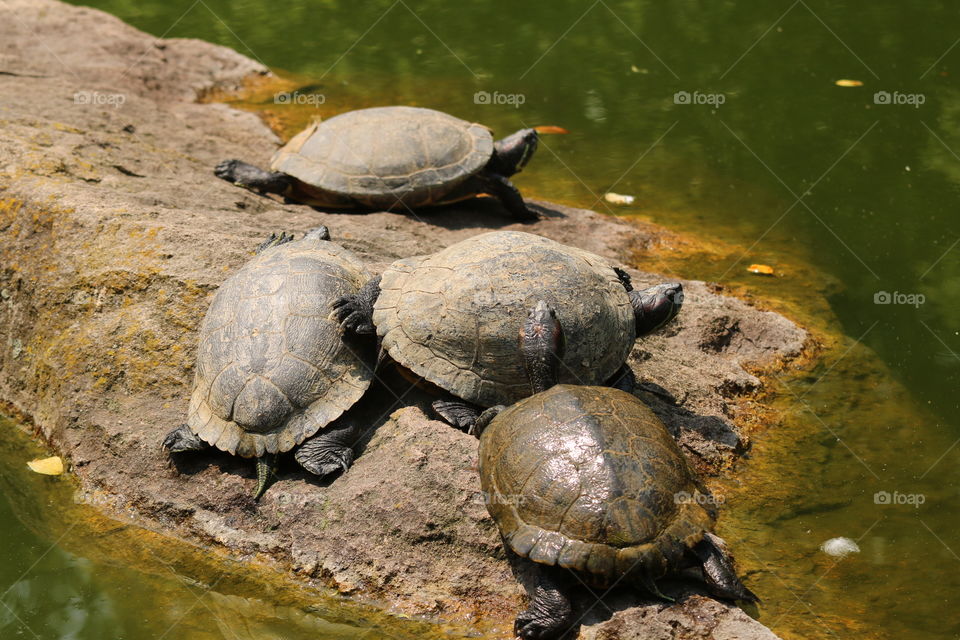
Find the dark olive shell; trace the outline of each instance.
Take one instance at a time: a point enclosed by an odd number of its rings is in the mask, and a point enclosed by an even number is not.
[[[558,385],[506,408],[489,424],[481,436],[479,464],[481,481],[489,509],[511,550],[538,563],[559,566],[588,574],[605,583],[638,572],[657,579],[678,563],[685,550],[700,541],[704,532],[713,528],[713,515],[675,441],[654,413],[633,395],[607,387]]]

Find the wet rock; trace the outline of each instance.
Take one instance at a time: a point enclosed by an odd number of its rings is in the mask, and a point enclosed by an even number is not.
[[[285,459],[280,480],[258,504],[248,498],[255,482],[252,462],[216,453],[188,455],[171,464],[158,448],[163,435],[184,419],[195,358],[196,329],[217,286],[250,257],[261,240],[275,230],[304,231],[324,223],[336,239],[380,268],[399,257],[431,252],[490,229],[519,228],[625,261],[637,246],[657,246],[661,230],[547,202],[533,203],[545,219],[533,225],[515,225],[495,202],[475,201],[413,216],[383,212],[360,215],[329,214],[251,194],[214,178],[211,167],[224,158],[239,157],[264,165],[279,141],[254,115],[196,99],[214,87],[237,87],[245,76],[267,71],[234,51],[194,40],[157,40],[99,12],[46,0],[9,0],[0,5],[1,74],[0,79],[0,234],[0,345],[0,397],[31,417],[61,453],[74,461],[83,499],[169,535],[224,547],[239,556],[269,558],[290,570],[291,578],[313,580],[411,614],[492,622],[503,632],[524,601],[479,493],[475,440],[427,417],[428,394],[412,388],[399,399],[380,389],[359,408],[370,429],[366,446],[350,473],[321,484]],[[684,282],[688,302],[672,327],[639,343],[629,359],[642,385],[641,395],[668,424],[698,468],[712,472],[726,466],[747,447],[735,421],[762,382],[749,371],[775,365],[800,353],[807,335],[787,319],[712,292],[703,282]],[[763,629],[737,610],[696,595],[670,607],[628,598],[614,616],[583,627],[587,638],[646,638],[671,629],[688,638],[763,638]],[[637,288],[663,280],[662,276],[629,269]]]

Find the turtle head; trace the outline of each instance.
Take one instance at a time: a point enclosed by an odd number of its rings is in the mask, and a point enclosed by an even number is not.
[[[522,359],[531,384],[532,392],[537,393],[544,391],[558,383],[560,362],[562,361],[565,346],[562,328],[555,310],[542,300],[528,311],[527,318],[520,329],[519,342]]]
[[[329,241],[331,238],[329,231],[329,229],[325,226],[322,225],[314,229],[313,229],[305,234],[305,239],[314,239],[326,241]]]
[[[487,166],[494,173],[507,177],[519,172],[524,168],[536,151],[540,134],[553,134],[568,133],[564,128],[552,126],[542,126],[531,128],[522,129],[494,143],[494,153]]]
[[[636,334],[638,338],[649,334],[661,328],[677,316],[682,306],[683,300],[683,286],[679,283],[664,283],[639,291],[629,291],[630,300],[633,307],[635,318]]]

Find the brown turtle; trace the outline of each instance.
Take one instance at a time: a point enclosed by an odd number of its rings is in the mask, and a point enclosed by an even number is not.
[[[476,417],[476,408],[515,402],[529,394],[529,382],[516,354],[516,328],[522,324],[528,308],[539,299],[547,300],[562,316],[569,344],[559,374],[562,382],[581,384],[615,384],[630,389],[634,376],[625,364],[636,338],[661,328],[677,314],[682,302],[682,286],[678,283],[659,285],[643,291],[633,291],[629,277],[604,257],[536,235],[517,231],[498,231],[474,236],[431,255],[398,260],[359,292],[336,302],[338,316],[347,330],[381,335],[383,349],[396,362],[456,397],[433,405],[447,421],[467,429]]]
[[[529,607],[516,618],[515,631],[522,638],[557,638],[576,624],[569,593],[578,580],[601,587],[634,583],[661,597],[655,581],[672,571],[691,565],[701,566],[708,589],[719,597],[756,602],[756,596],[739,581],[723,541],[711,532],[716,518],[709,495],[696,479],[671,435],[649,408],[634,396],[614,388],[557,384],[562,353],[562,329],[553,311],[542,301],[531,312],[521,331],[520,347],[534,394],[512,406],[489,408],[476,423],[480,436],[479,470],[489,512],[497,524],[508,548],[536,568],[537,582]]]
[[[370,276],[362,262],[349,251],[330,241],[326,227],[320,227],[297,241],[284,234],[272,236],[258,248],[257,256],[220,286],[201,325],[195,381],[186,423],[167,434],[163,445],[172,452],[204,449],[212,445],[231,454],[257,458],[258,482],[254,497],[259,497],[266,488],[278,455],[304,443],[295,456],[308,471],[322,476],[348,467],[354,458],[352,449],[361,427],[342,415],[360,399],[372,381],[373,346],[342,335],[336,322],[329,318],[332,301],[357,291]]]
[[[401,106],[387,106],[346,112],[303,130],[273,155],[269,172],[238,160],[226,160],[216,166],[215,175],[223,179],[260,192],[280,194],[292,200],[316,206],[376,210],[408,210],[420,207],[452,203],[485,193],[497,198],[514,217],[525,222],[536,220],[538,216],[529,210],[509,177],[523,169],[537,147],[538,133],[566,133],[560,127],[540,127],[523,129],[499,141],[494,141],[489,128],[431,109]]]

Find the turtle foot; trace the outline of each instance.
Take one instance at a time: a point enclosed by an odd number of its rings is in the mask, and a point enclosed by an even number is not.
[[[343,331],[361,335],[369,335],[375,332],[372,316],[374,304],[380,293],[380,277],[376,277],[369,282],[356,294],[341,297],[333,303],[333,314]]]
[[[325,477],[339,471],[347,472],[354,459],[354,454],[352,448],[344,446],[333,446],[318,440],[312,440],[301,446],[295,454],[295,458],[300,465],[308,471],[320,477]]]
[[[198,451],[208,449],[209,445],[198,437],[185,423],[169,432],[165,437],[162,443],[162,447],[173,453],[188,451]]]
[[[561,612],[540,611],[535,605],[517,615],[514,626],[514,632],[517,637],[532,640],[549,640],[562,637],[571,628],[572,618],[572,611],[568,609]]]
[[[711,594],[717,597],[737,601],[760,603],[759,597],[743,584],[737,575],[732,557],[728,553],[725,542],[714,534],[707,532],[701,542],[696,545],[693,550],[702,563],[704,578]]]
[[[452,426],[459,429],[470,433],[474,426],[480,414],[479,408],[462,400],[457,399],[441,400],[434,401],[431,405],[432,409],[445,421]]]
[[[563,636],[575,626],[573,607],[568,595],[569,578],[560,568],[537,565],[537,583],[528,608],[517,616],[514,626],[514,631],[517,637],[533,640],[552,640]]]

